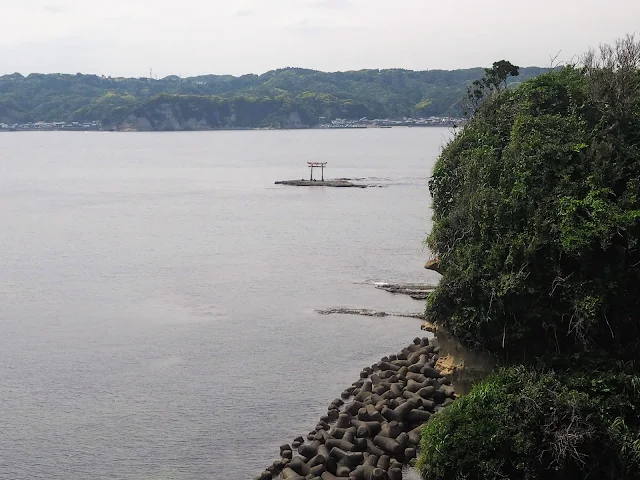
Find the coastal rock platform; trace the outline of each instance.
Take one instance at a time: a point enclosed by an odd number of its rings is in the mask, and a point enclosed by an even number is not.
[[[412,283],[387,283],[381,282],[376,284],[376,288],[386,291],[390,293],[408,295],[417,300],[424,300],[428,298],[429,294],[433,292],[437,286],[435,285]]]
[[[318,187],[343,187],[366,188],[366,185],[360,185],[344,180],[326,180],[322,181],[298,180],[287,180],[283,181],[276,181],[275,184],[278,185],[301,186]]]
[[[347,315],[357,315],[373,317],[383,317],[392,316],[396,317],[417,318],[417,319],[426,320],[424,314],[420,313],[408,313],[388,312],[370,309],[348,308],[337,307],[328,309],[316,310],[316,312],[322,315],[344,314]]]
[[[456,395],[449,379],[434,368],[439,358],[439,346],[427,337],[414,339],[413,344],[403,349],[400,353],[384,357],[377,363],[362,370],[359,380],[355,382],[330,404],[327,414],[321,418],[315,429],[304,438],[299,436],[290,444],[280,446],[280,458],[255,479],[266,480],[276,478],[290,480],[333,480],[337,479],[368,480],[403,480],[403,466],[412,465],[417,457],[422,427],[432,416],[455,401]]]

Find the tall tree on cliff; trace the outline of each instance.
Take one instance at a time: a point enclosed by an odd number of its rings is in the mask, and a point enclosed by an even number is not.
[[[484,102],[488,98],[493,95],[499,93],[507,88],[508,79],[519,75],[520,67],[513,64],[505,60],[494,62],[491,68],[486,68],[484,76],[480,79],[474,81],[467,89],[467,98],[463,106],[465,116],[472,116]]]

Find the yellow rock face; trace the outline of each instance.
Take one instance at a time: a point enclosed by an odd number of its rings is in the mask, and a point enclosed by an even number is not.
[[[431,270],[440,273],[439,268],[439,260],[440,259],[437,258],[430,260],[425,264],[425,269]]]

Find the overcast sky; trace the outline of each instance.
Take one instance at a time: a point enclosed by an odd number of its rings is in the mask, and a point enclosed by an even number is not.
[[[210,73],[223,74],[261,73],[276,68],[296,66],[329,71],[369,68],[448,69],[490,65],[493,61],[504,58],[522,66],[548,66],[550,57],[562,49],[561,59],[568,60],[601,42],[610,42],[622,35],[640,30],[640,0],[253,0],[0,0],[0,74],[41,72],[90,73],[118,76],[148,76],[150,67],[160,77],[172,74],[184,76]]]

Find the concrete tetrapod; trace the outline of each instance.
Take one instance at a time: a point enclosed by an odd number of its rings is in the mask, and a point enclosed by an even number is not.
[[[430,343],[429,338],[415,338],[413,343],[397,354],[387,356],[375,365],[363,369],[359,379],[330,404],[327,413],[318,424],[314,432],[310,432],[305,443],[301,437],[296,438],[292,445],[282,445],[280,449],[281,457],[257,479],[265,480],[265,475],[279,476],[284,480],[314,479],[329,480],[350,478],[354,480],[402,480],[402,466],[416,457],[419,444],[421,427],[437,412],[454,401],[456,397],[450,382],[433,367],[437,362],[439,349]],[[291,459],[293,448],[300,454]]]

